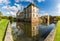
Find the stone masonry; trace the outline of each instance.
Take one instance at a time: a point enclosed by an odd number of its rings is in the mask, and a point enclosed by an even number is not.
[[[11,24],[9,22],[8,27],[6,33],[6,35],[4,41],[13,41],[12,35],[11,32]]]
[[[54,39],[56,32],[56,28],[54,28],[47,37],[44,41],[54,41]]]

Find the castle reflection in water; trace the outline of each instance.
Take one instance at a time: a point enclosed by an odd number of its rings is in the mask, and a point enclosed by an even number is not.
[[[38,29],[38,22],[33,22],[35,23],[30,22],[32,23],[28,22],[17,22],[17,24],[16,24],[18,29],[22,29],[25,35],[26,36],[30,38],[34,38],[38,37],[39,32]]]
[[[44,27],[39,25],[42,25],[37,22],[32,22],[34,23],[30,22],[17,22],[13,23],[12,29],[14,30],[12,32],[14,41],[43,41],[47,36],[53,28],[55,26],[53,25],[50,27],[51,26],[47,27],[46,26]]]

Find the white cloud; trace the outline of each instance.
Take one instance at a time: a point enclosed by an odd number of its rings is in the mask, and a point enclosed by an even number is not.
[[[11,6],[5,5],[7,6],[4,6],[1,8],[7,11],[14,11],[18,10],[16,6]]]
[[[16,12],[10,11],[11,16],[12,15],[16,15]]]
[[[6,11],[6,14],[13,15],[17,16],[16,15],[16,13],[18,10],[19,9],[15,6],[3,6],[2,9]]]
[[[11,2],[8,0],[0,0],[0,4],[9,4]]]
[[[22,10],[21,7],[24,7],[20,4],[16,4],[15,2],[15,6],[11,6],[7,5],[2,7],[2,9],[7,11],[6,14],[15,15],[15,17],[18,10]]]
[[[44,11],[40,11],[39,13],[39,17],[47,15],[48,15],[50,14]]]
[[[15,6],[17,6],[18,10],[23,10],[24,6],[20,5],[22,4],[16,4],[15,2]]]
[[[8,12],[6,12],[6,14],[11,14]]]
[[[54,15],[60,16],[60,3],[58,3],[55,8],[57,10],[54,11]]]
[[[21,1],[21,2],[25,0],[16,0],[14,1],[16,2],[20,2]]]
[[[22,3],[22,1],[27,2],[33,2],[33,0],[14,0],[17,2],[21,1]]]
[[[42,2],[43,1],[44,2],[46,0],[37,0],[38,2]]]
[[[9,10],[9,6],[3,6],[2,9],[7,10]]]
[[[9,10],[13,11],[17,11],[19,9],[15,6],[11,6],[10,5]]]
[[[33,0],[24,0],[27,2],[33,2]]]
[[[45,14],[40,14],[41,16],[50,15],[47,13],[43,13]]]
[[[21,2],[19,1],[24,2],[22,1],[27,2],[34,2],[34,0],[15,0],[15,2]],[[44,0],[36,0],[39,2],[46,1]]]
[[[59,14],[60,12],[60,2],[57,6],[57,10]]]

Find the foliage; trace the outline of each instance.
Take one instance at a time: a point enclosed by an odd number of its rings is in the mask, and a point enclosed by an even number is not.
[[[0,10],[0,15],[1,17],[2,13]]]
[[[9,20],[3,19],[0,21],[0,41],[4,41],[3,40],[5,33],[7,27],[8,21],[9,23]]]
[[[60,21],[58,21],[56,29],[56,34],[54,40],[55,41],[60,41]]]
[[[16,21],[16,18],[15,18],[11,16],[3,16],[0,18],[5,19],[11,20],[9,21],[11,22]]]
[[[55,17],[58,19],[56,20],[60,20],[60,16]]]
[[[43,20],[42,23],[42,24],[46,24],[47,22],[46,18],[40,18]]]
[[[0,21],[2,19],[1,16],[2,16],[2,12],[0,10]]]
[[[10,16],[7,18],[11,21],[9,22],[13,22],[17,19],[11,16]]]
[[[16,21],[16,18],[15,18],[11,16],[2,16],[3,13],[0,11],[0,20],[3,19],[9,19],[10,21],[11,22]]]

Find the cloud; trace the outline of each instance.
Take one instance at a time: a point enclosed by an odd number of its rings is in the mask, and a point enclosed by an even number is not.
[[[44,11],[40,11],[39,13],[39,17],[47,15],[48,15],[50,14]]]
[[[51,15],[56,16],[60,16],[60,3],[59,4],[58,2],[54,8],[55,10],[51,12],[53,13],[50,13]]]
[[[59,16],[60,16],[60,3],[58,3],[55,8],[56,9],[53,13],[56,17],[56,15]]]
[[[6,12],[6,14],[11,14],[8,12]]]
[[[16,17],[16,13],[18,10],[19,9],[15,6],[3,6],[2,9],[6,11],[6,14],[13,15],[11,16],[15,15]]]
[[[2,9],[6,11],[6,14],[8,14],[16,16],[17,11],[20,10],[20,12],[23,8],[21,10],[21,7],[24,7],[20,4],[16,4],[16,2],[14,6],[7,5],[2,7]]]
[[[7,6],[3,6],[2,9],[7,10],[9,10],[9,6],[5,5]]]
[[[0,0],[0,4],[9,4],[11,2],[8,0]]]
[[[27,2],[33,2],[33,0],[15,0],[15,2],[24,2],[22,1]]]
[[[15,2],[24,2],[22,1],[27,2],[32,2],[33,4],[34,0],[15,0]],[[46,1],[44,0],[36,0],[39,2]]]
[[[17,6],[18,10],[22,11],[24,7],[24,6],[20,4],[16,4],[15,2],[15,6]]]
[[[50,15],[47,13],[42,13],[44,14],[40,14],[41,16]]]
[[[57,10],[59,14],[60,12],[60,2],[57,6]]]
[[[36,0],[39,2],[44,2],[46,0]]]

